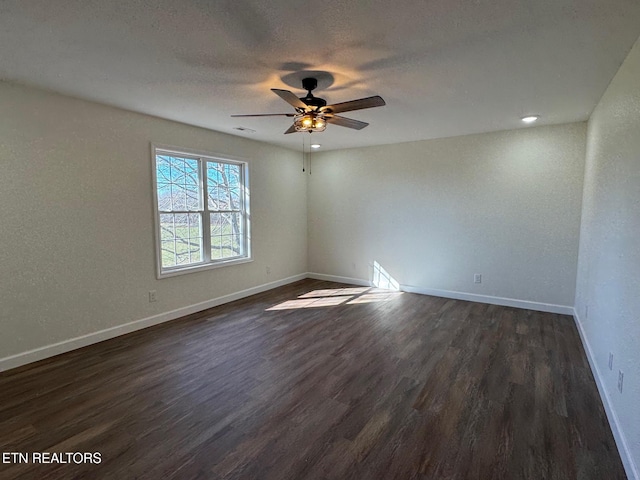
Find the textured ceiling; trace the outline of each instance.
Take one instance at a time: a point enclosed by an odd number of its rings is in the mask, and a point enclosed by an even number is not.
[[[250,119],[229,118],[232,113],[285,113],[293,110],[268,89],[287,88],[303,97],[304,91],[292,88],[303,71],[327,71],[316,94],[334,103],[377,94],[385,99],[388,106],[343,114],[372,124],[359,132],[330,124],[326,131],[312,136],[327,149],[392,143],[522,127],[519,117],[531,113],[542,114],[541,125],[586,120],[640,33],[640,3],[636,0],[468,0],[350,1],[326,0],[322,2],[235,0],[0,0],[0,78],[5,79],[299,150],[303,134],[282,135],[292,120],[284,117]],[[251,135],[233,129],[239,126],[257,130]]]

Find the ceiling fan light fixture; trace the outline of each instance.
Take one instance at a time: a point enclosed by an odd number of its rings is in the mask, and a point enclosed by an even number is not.
[[[317,78],[307,77],[302,80],[303,88],[308,91],[305,97],[299,97],[289,90],[273,89],[270,90],[295,109],[295,113],[256,114],[242,115],[231,115],[235,117],[264,117],[277,116],[294,117],[293,123],[284,133],[285,135],[297,132],[321,132],[326,129],[327,123],[356,130],[360,130],[369,125],[368,123],[336,115],[340,113],[383,106],[387,104],[379,95],[328,105],[325,99],[314,96],[312,92],[317,86]]]
[[[326,128],[326,121],[322,117],[317,115],[314,113],[308,113],[295,119],[294,124],[295,130],[301,132],[323,132]]]

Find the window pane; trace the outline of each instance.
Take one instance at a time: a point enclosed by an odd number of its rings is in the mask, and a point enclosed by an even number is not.
[[[175,184],[171,184],[172,211],[173,210],[183,211],[186,210],[186,193],[184,185],[173,183]]]
[[[211,258],[214,259],[219,259],[223,258],[222,253],[222,237],[220,236],[216,236],[211,238]]]
[[[225,218],[225,214],[217,213],[211,213],[210,215],[211,245],[211,255],[212,259],[221,259],[227,257],[224,253],[223,237],[227,232],[229,227]]]
[[[241,183],[241,167],[238,165],[228,164],[217,162],[207,162],[208,204],[209,208],[213,210],[237,210],[241,208],[240,195],[242,186]]]
[[[242,238],[237,235],[232,235],[231,238],[231,247],[234,256],[238,256],[243,254],[243,251],[241,239]]]
[[[171,183],[170,176],[171,178],[170,169],[170,160],[168,156],[162,155],[156,155],[156,167],[157,183]]]
[[[157,193],[158,197],[158,207],[160,211],[168,211],[172,210],[171,188],[171,184],[159,184]]]
[[[158,204],[159,210],[163,211],[198,210],[201,208],[200,191],[200,180],[199,175],[198,160],[167,155],[156,155],[156,168]]]
[[[173,241],[175,237],[174,218],[174,214],[160,214],[160,235],[162,240],[169,240]]]
[[[211,210],[220,210],[218,199],[218,187],[216,186],[212,186],[210,182],[208,185],[208,208]]]
[[[221,164],[216,162],[207,162],[207,174],[208,194],[209,208],[217,210],[222,209],[219,205],[219,187],[222,183],[222,175],[220,170]]]
[[[218,190],[218,205],[220,210],[230,210],[231,206],[230,197],[228,187],[227,185],[221,185]]]
[[[231,197],[231,201],[232,209],[241,209],[242,205],[241,203],[240,188],[235,188],[237,189],[232,189],[230,193]]]
[[[240,191],[241,186],[240,183],[240,165],[235,165],[227,164],[225,167],[228,189],[229,209],[234,210],[239,209],[241,205],[239,201]]]
[[[211,225],[212,258],[217,259],[222,259],[240,256],[244,254],[243,247],[242,234],[241,213],[210,213]]]
[[[167,267],[197,263],[203,261],[202,248],[202,238],[201,213],[192,213],[190,214],[160,214],[160,220],[162,251],[162,266]]]
[[[210,233],[212,237],[215,236],[219,236],[222,234],[221,215],[222,214],[216,213],[211,213],[210,216]]]
[[[234,235],[242,235],[243,233],[242,222],[242,217],[241,213],[237,212],[235,213],[229,214],[230,218],[231,226],[231,233]]]
[[[196,185],[187,185],[185,190],[186,198],[186,210],[198,210],[200,206],[199,193],[199,187]]]
[[[161,249],[162,267],[170,267],[175,266],[176,262],[175,247],[175,242],[172,240],[166,240],[168,241],[163,240],[161,243]]]
[[[184,166],[185,184],[197,186],[200,182],[199,181],[199,161],[195,159],[185,159]]]

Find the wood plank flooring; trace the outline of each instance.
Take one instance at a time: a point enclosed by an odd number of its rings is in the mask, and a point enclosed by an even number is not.
[[[572,317],[410,294],[397,294],[308,279],[278,289],[0,374],[0,452],[100,452],[100,464],[41,464],[0,462],[1,479],[306,479],[621,479],[626,478]]]

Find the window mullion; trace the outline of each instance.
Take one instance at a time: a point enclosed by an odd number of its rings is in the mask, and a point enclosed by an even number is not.
[[[202,197],[201,195],[202,205],[202,225],[203,251],[203,257],[206,263],[211,261],[211,234],[210,217],[208,205],[208,192],[207,169],[207,162],[204,158],[200,158],[200,166]]]

